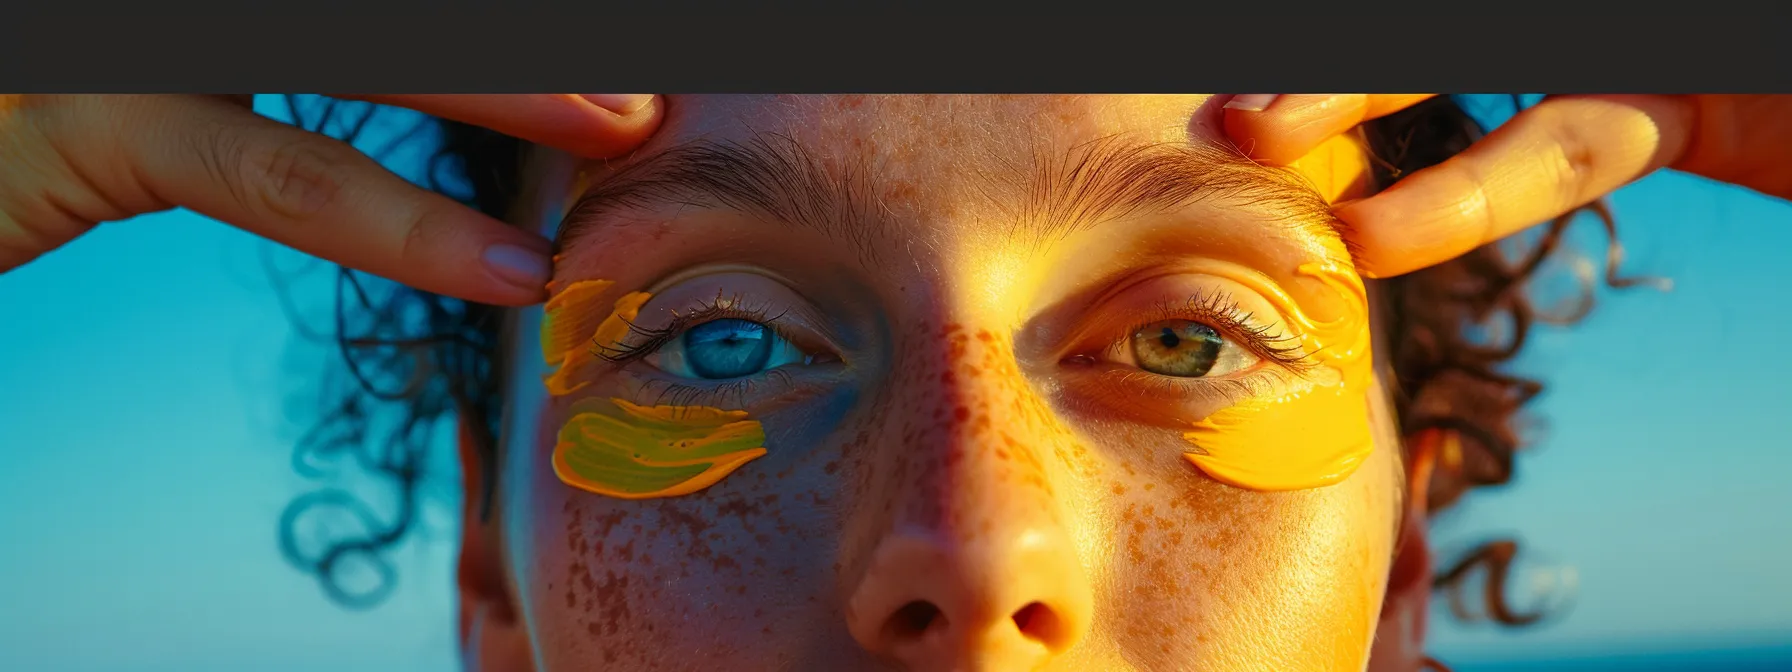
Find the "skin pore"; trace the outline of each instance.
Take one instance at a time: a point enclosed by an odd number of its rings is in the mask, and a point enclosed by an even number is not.
[[[560,241],[553,302],[509,317],[495,512],[489,521],[469,520],[463,557],[463,608],[473,614],[467,657],[475,669],[935,669],[1362,670],[1381,614],[1405,489],[1389,405],[1368,349],[1369,305],[1323,205],[1359,183],[1349,146],[1291,171],[1255,166],[1220,144],[1216,100],[1205,97],[727,97],[672,99],[663,131],[631,159],[583,166],[545,152],[531,164],[533,206],[516,216]],[[566,477],[561,455],[625,456],[648,475]],[[679,457],[665,440],[700,440],[753,425]],[[580,169],[591,181],[562,223],[563,205]]]

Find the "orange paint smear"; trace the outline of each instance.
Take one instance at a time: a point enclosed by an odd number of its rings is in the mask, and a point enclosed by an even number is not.
[[[1296,270],[1301,275],[1314,277],[1341,295],[1348,305],[1338,319],[1323,322],[1312,320],[1296,306],[1289,295],[1260,273],[1216,261],[1208,271],[1244,284],[1270,300],[1309,353],[1319,360],[1321,369],[1299,382],[1300,389],[1275,399],[1240,402],[1196,423],[1183,437],[1195,447],[1184,456],[1213,478],[1238,487],[1267,491],[1306,489],[1339,483],[1357,470],[1374,448],[1366,399],[1371,371],[1366,293],[1360,279],[1348,271],[1326,264],[1304,264]]]
[[[544,379],[550,394],[557,396],[569,394],[587,385],[591,366],[597,361],[598,348],[613,348],[627,334],[630,322],[637,318],[640,307],[652,296],[643,292],[632,292],[616,300],[607,316],[600,320],[597,316],[602,314],[596,307],[598,298],[614,284],[609,280],[589,280],[572,283],[551,298],[545,306],[541,330],[541,345],[545,362],[556,368]]]
[[[544,360],[551,365],[562,364],[567,354],[588,344],[590,335],[594,333],[603,319],[602,314],[592,308],[598,297],[612,286],[613,282],[606,280],[588,280],[573,283],[555,295],[545,304],[541,333],[541,343]]]
[[[552,462],[556,475],[568,485],[597,494],[625,499],[643,499],[690,494],[711,486],[747,462],[766,454],[761,424],[748,418],[746,411],[729,411],[709,407],[641,406],[614,398],[606,400],[586,400],[574,405],[574,413],[560,431]]]

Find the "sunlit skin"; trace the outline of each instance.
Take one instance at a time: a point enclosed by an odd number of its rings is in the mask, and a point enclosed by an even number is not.
[[[1233,279],[1175,269],[1211,259],[1259,270],[1316,322],[1368,321],[1367,306],[1299,269],[1308,264],[1350,265],[1341,243],[1291,202],[1341,198],[1360,186],[1350,152],[1315,159],[1251,192],[1204,195],[1178,207],[1080,216],[1030,206],[1030,167],[1096,141],[1218,147],[1218,106],[1204,96],[1155,97],[690,97],[670,100],[664,130],[630,160],[582,165],[543,153],[530,165],[533,210],[517,215],[550,235],[577,228],[556,264],[556,287],[599,278],[613,283],[590,300],[606,315],[630,291],[651,294],[632,322],[651,332],[722,297],[773,316],[795,346],[820,356],[699,399],[668,384],[717,389],[717,381],[679,380],[644,359],[615,364],[599,359],[568,394],[548,393],[539,308],[518,311],[506,325],[504,407],[493,523],[470,522],[461,574],[470,666],[486,669],[762,669],[1363,670],[1389,578],[1405,482],[1381,379],[1363,382],[1360,438],[1371,447],[1356,469],[1329,486],[1287,490],[1240,487],[1206,475],[1185,457],[1192,426],[1236,404],[1280,396],[1302,383],[1289,365],[1264,357],[1220,383],[1186,378],[1175,388],[1141,378],[1119,353],[1131,330],[1199,296],[1216,297],[1267,334],[1296,335],[1270,298]],[[645,406],[673,402],[742,411],[763,426],[765,455],[684,496],[623,500],[567,485],[550,465],[559,434],[579,405],[614,398]],[[829,230],[699,199],[634,202],[558,227],[577,171],[589,171],[594,190],[632,162],[695,139],[750,144],[771,137],[800,146],[824,169],[849,173],[867,208]],[[1071,221],[1048,237],[1023,232],[1019,219]]]
[[[1209,262],[1184,266],[1190,272],[1208,273],[1243,283],[1270,301],[1303,352],[1308,352],[1312,363],[1277,396],[1259,395],[1239,401],[1194,423],[1194,428],[1183,436],[1196,448],[1187,455],[1192,463],[1216,479],[1240,487],[1257,490],[1294,490],[1332,485],[1352,475],[1374,448],[1368,421],[1366,391],[1371,369],[1366,295],[1361,280],[1333,263],[1306,263],[1296,273],[1328,284],[1346,305],[1333,319],[1317,323],[1262,274],[1237,265]]]

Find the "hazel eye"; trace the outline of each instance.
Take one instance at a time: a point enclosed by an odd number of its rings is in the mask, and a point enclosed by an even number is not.
[[[727,318],[703,323],[688,328],[647,359],[647,363],[675,376],[702,379],[726,379],[747,377],[786,365],[813,362],[813,357],[805,353],[765,324],[743,319]]]
[[[1135,364],[1142,370],[1165,376],[1192,378],[1224,375],[1250,368],[1260,359],[1209,325],[1189,320],[1166,320],[1147,325],[1131,334],[1131,354]]]

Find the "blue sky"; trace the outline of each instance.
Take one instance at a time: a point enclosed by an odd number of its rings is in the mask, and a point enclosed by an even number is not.
[[[285,503],[313,487],[290,471],[289,448],[305,419],[285,412],[332,353],[296,339],[262,265],[265,256],[284,268],[304,267],[304,257],[190,213],[177,211],[110,224],[0,280],[0,449],[0,668],[44,670],[388,670],[453,670],[452,599],[453,488],[437,488],[425,537],[396,554],[402,585],[384,605],[370,612],[345,612],[326,601],[311,579],[282,563],[275,544],[275,522]],[[1673,290],[1601,291],[1596,311],[1578,327],[1540,329],[1519,367],[1550,382],[1534,411],[1549,424],[1540,444],[1520,459],[1517,483],[1501,491],[1477,494],[1436,528],[1436,542],[1450,548],[1489,534],[1516,532],[1541,559],[1538,575],[1573,573],[1578,584],[1571,610],[1547,625],[1517,634],[1438,621],[1433,649],[1448,659],[1709,648],[1792,640],[1792,578],[1781,559],[1792,553],[1792,491],[1782,480],[1792,469],[1782,418],[1792,363],[1777,356],[1778,345],[1792,339],[1792,293],[1784,292],[1786,250],[1792,250],[1792,204],[1688,176],[1662,173],[1625,188],[1612,198],[1629,254],[1625,270],[1673,278]],[[320,273],[300,283],[299,301],[315,310],[328,307]],[[1603,239],[1590,224],[1576,238],[1596,251]]]

